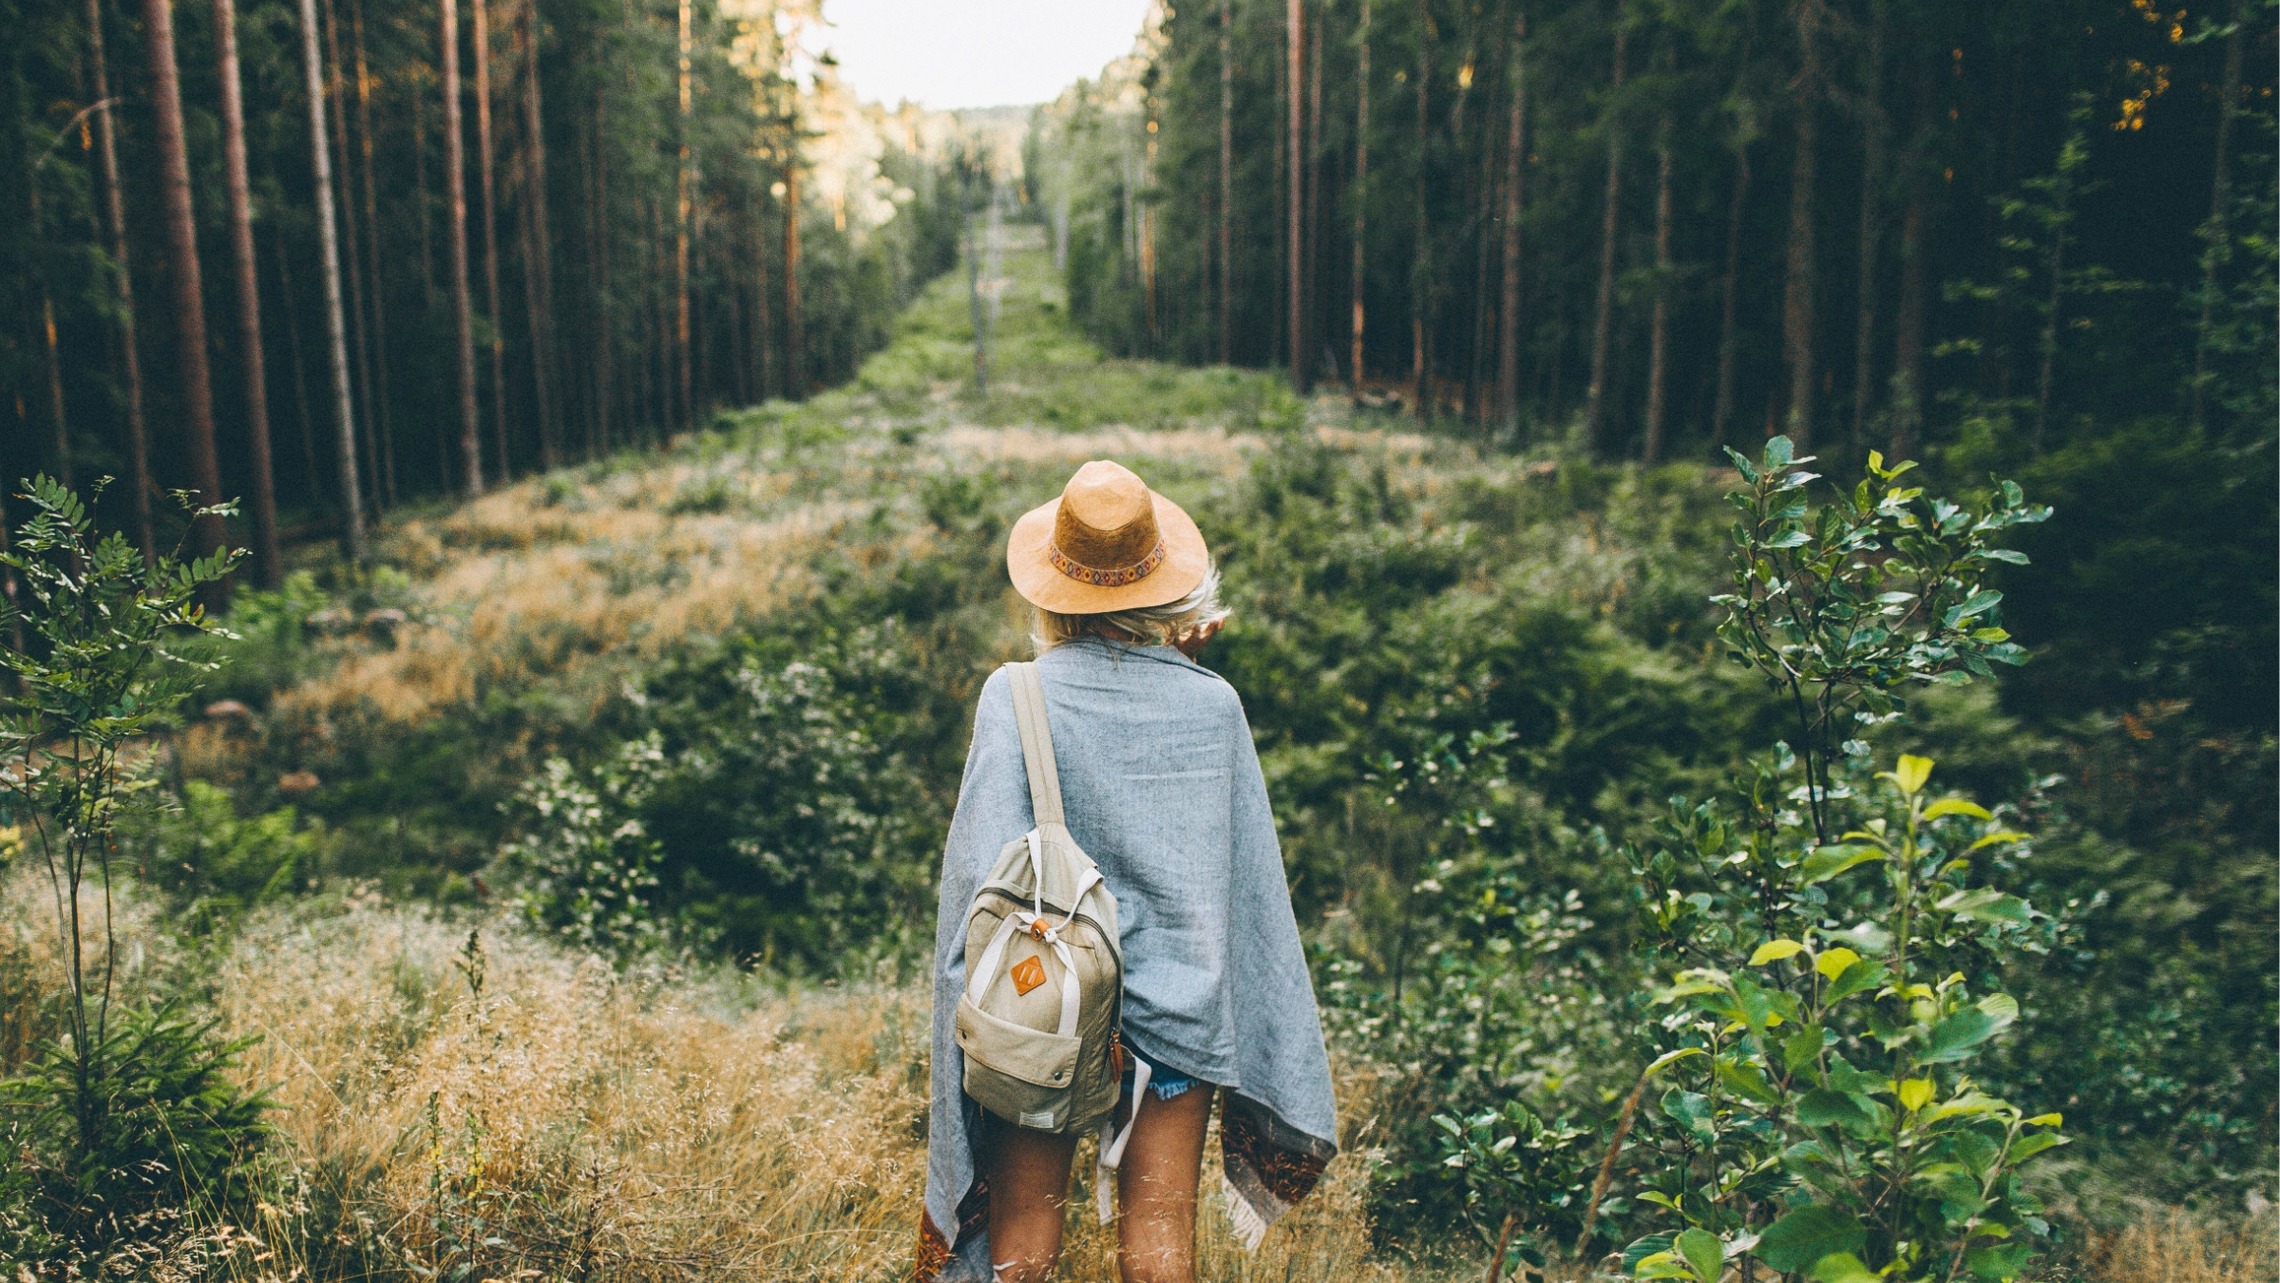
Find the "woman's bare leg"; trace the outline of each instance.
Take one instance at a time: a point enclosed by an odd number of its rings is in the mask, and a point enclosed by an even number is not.
[[[1076,1135],[1057,1135],[1021,1128],[987,1116],[988,1156],[986,1176],[989,1190],[988,1247],[1001,1283],[1044,1283],[1051,1277],[1059,1252]]]
[[[1122,1160],[1119,1182],[1121,1272],[1124,1283],[1193,1283],[1199,1177],[1207,1124],[1216,1089],[1200,1084],[1167,1102],[1149,1097],[1140,1113]]]

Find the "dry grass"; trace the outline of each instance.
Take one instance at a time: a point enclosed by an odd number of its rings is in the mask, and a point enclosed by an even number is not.
[[[307,1191],[292,1212],[258,1228],[278,1262],[297,1262],[314,1277],[341,1277],[345,1258],[392,1273],[475,1265],[474,1277],[586,1277],[614,1279],[899,1279],[907,1274],[923,1177],[927,1012],[919,987],[884,983],[769,995],[730,973],[625,975],[493,921],[470,952],[467,929],[422,912],[362,900],[331,916],[285,915],[252,927],[223,957],[214,981],[225,1032],[262,1035],[245,1070],[250,1081],[272,1084],[286,1148]],[[1207,1213],[1201,1246],[1205,1279],[1389,1281],[1413,1276],[1370,1256],[1364,1185],[1372,1156],[1365,1146],[1334,1164],[1326,1185],[1249,1257],[1232,1243],[1223,1213]],[[1090,1191],[1078,1191],[1063,1279],[1099,1283],[1115,1278],[1109,1237],[1084,1221]],[[1366,1140],[1369,1092],[1357,1081],[1347,1104]]]
[[[2280,1221],[2269,1211],[2240,1226],[2220,1226],[2181,1210],[2171,1210],[2094,1241],[2088,1254],[2087,1276],[2098,1283],[2269,1283],[2280,1276]]]
[[[533,481],[487,498],[437,523],[411,522],[394,536],[400,558],[418,565],[429,558],[415,549],[432,540],[460,555],[444,558],[416,593],[421,626],[408,629],[391,648],[348,648],[332,671],[279,696],[280,711],[319,715],[363,706],[394,722],[412,722],[442,708],[469,702],[481,689],[542,679],[599,653],[649,658],[694,632],[717,632],[800,594],[810,554],[834,537],[853,509],[841,501],[804,504],[765,520],[706,514],[673,516],[645,507],[593,507],[575,512],[542,506],[542,489]]]

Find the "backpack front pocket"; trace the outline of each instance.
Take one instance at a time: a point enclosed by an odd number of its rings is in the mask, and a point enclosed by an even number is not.
[[[955,1017],[956,1040],[965,1056],[964,1086],[966,1093],[991,1114],[1020,1126],[1045,1131],[1062,1131],[1069,1120],[1070,1101],[1082,1039],[1000,1020],[961,995]]]

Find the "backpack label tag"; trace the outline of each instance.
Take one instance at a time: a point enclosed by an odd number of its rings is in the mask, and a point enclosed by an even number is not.
[[[1045,983],[1046,975],[1039,956],[1032,955],[1013,967],[1009,973],[1018,995],[1024,996]]]

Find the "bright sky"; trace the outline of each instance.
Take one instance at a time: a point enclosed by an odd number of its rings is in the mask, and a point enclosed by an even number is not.
[[[1046,102],[1077,78],[1097,76],[1103,66],[1131,50],[1146,13],[1149,0],[826,0],[824,12],[829,24],[815,43],[835,53],[844,79],[861,98],[892,105],[906,98],[937,110]]]

